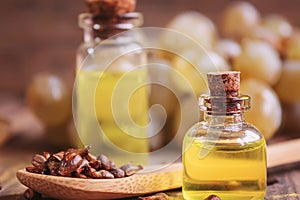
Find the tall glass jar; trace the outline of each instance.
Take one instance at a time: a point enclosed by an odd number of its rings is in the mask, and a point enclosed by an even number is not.
[[[200,108],[204,113],[204,121],[197,123],[189,129],[185,137],[183,145],[183,194],[185,199],[204,199],[211,195],[217,195],[221,200],[244,199],[263,200],[266,190],[266,146],[265,141],[262,135],[255,127],[244,120],[244,111],[250,108],[250,97],[246,95],[240,95],[236,93],[232,96],[229,89],[229,95],[214,95],[211,89],[211,95],[202,95],[199,100]],[[226,72],[219,75],[226,78]],[[209,84],[218,85],[208,80]],[[228,74],[237,74],[236,71]],[[219,76],[217,73],[210,76]],[[229,86],[233,81],[228,81]],[[230,79],[224,78],[225,82]],[[217,88],[216,85],[211,87]]]
[[[84,145],[92,145],[92,151],[96,154],[102,153],[108,156],[118,164],[131,160],[135,162],[144,164],[147,162],[149,145],[147,137],[148,103],[148,93],[145,85],[147,80],[147,71],[144,65],[146,62],[146,56],[140,44],[140,38],[135,31],[126,31],[142,25],[143,21],[142,14],[134,12],[111,18],[96,18],[88,13],[84,13],[79,16],[79,26],[83,29],[84,37],[84,42],[80,45],[77,55],[77,67],[75,92],[73,104],[76,124],[78,133],[81,140]]]

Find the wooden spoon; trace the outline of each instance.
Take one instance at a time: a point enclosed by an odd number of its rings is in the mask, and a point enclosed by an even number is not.
[[[25,169],[17,171],[17,177],[21,183],[38,192],[47,196],[60,199],[83,199],[87,200],[98,199],[107,199],[122,198],[157,192],[171,189],[180,188],[182,184],[182,176],[181,163],[176,163],[166,166],[151,166],[152,169],[148,168],[130,177],[113,179],[90,179],[70,178],[29,173]],[[146,170],[146,172],[142,172]]]
[[[181,163],[176,163],[166,166],[155,166],[149,167],[139,173],[127,178],[113,179],[90,179],[68,178],[55,176],[43,175],[26,172],[24,169],[17,172],[17,177],[21,183],[34,190],[50,197],[61,199],[83,199],[87,200],[100,199],[105,199],[122,198],[141,195],[151,193],[178,188],[182,187],[182,172]],[[299,162],[300,160],[300,139],[297,139],[268,146],[268,169],[272,169],[284,165]]]

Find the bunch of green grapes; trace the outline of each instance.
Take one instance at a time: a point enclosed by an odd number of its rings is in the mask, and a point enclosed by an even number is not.
[[[241,72],[241,83],[245,94],[252,95],[253,105],[250,111],[246,115],[246,119],[260,129],[267,139],[271,138],[279,129],[282,123],[282,107],[286,105],[291,106],[300,102],[300,93],[298,89],[300,72],[300,32],[283,16],[279,14],[263,14],[251,3],[244,1],[234,1],[227,5],[220,16],[220,32],[222,37],[218,37],[217,28],[210,19],[201,13],[191,12],[184,12],[173,18],[167,27],[182,33],[200,44],[204,48],[203,52],[193,48],[187,43],[175,42],[171,43],[172,38],[163,38],[163,42],[169,47],[180,49],[181,54],[180,56],[168,58],[172,64],[173,68],[185,77],[185,83],[181,82],[177,79],[173,79],[175,85],[184,92],[190,93],[190,87],[187,87],[186,81],[192,88],[192,92],[197,95],[207,92],[207,85],[205,81],[205,74],[211,71],[236,70]],[[178,126],[179,120],[176,120],[174,127]],[[274,111],[274,114],[270,113],[270,109]]]
[[[224,36],[233,39],[241,45],[241,53],[233,57],[232,62],[232,69],[241,71],[243,93],[248,94],[252,97],[253,105],[250,111],[246,113],[246,120],[252,123],[260,129],[267,139],[271,138],[279,129],[282,125],[283,117],[283,107],[287,105],[290,107],[295,104],[299,104],[300,100],[300,93],[297,87],[299,83],[300,67],[300,34],[294,26],[285,17],[278,14],[261,14],[254,6],[247,2],[232,2],[224,11],[222,15],[221,26],[221,31]],[[285,113],[285,116],[297,116],[294,114]]]

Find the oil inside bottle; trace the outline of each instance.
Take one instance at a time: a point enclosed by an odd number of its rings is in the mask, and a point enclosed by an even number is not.
[[[82,70],[78,71],[77,86],[77,92],[78,128],[81,139],[84,144],[93,144],[93,151],[107,155],[116,162],[116,164],[127,162],[132,159],[136,164],[146,164],[148,159],[148,143],[146,126],[148,119],[148,95],[146,86],[143,86],[147,78],[147,73],[145,69],[140,69],[129,72],[115,71],[104,71],[106,72]],[[91,104],[95,106],[86,106]],[[98,123],[94,123],[96,119]],[[135,88],[137,86],[141,87]]]
[[[184,144],[183,161],[184,168],[183,177],[183,193],[185,199],[203,199],[213,194],[218,196],[223,200],[260,200],[264,199],[266,188],[266,155],[265,140],[262,138],[257,138],[256,134],[251,135],[251,131],[245,132],[245,139],[252,137],[253,141],[243,142],[243,138],[235,139],[228,138],[215,141],[205,141],[200,137],[190,137],[186,136]]]
[[[210,95],[205,94],[200,96],[199,101],[200,110],[204,111],[204,121],[198,122],[188,130],[183,143],[183,194],[185,199],[205,199],[211,195],[216,195],[223,200],[263,200],[266,192],[266,145],[262,134],[252,125],[244,120],[244,111],[250,109],[250,96],[239,94],[240,82],[240,72],[234,71],[228,72],[213,72],[207,74],[208,83],[210,91]]]

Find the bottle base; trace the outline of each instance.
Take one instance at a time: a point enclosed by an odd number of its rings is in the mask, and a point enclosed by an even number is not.
[[[184,191],[183,194],[185,200],[203,200],[207,198],[208,196],[213,195],[219,196],[221,200],[263,200],[265,196],[265,191],[242,191],[238,190],[234,191],[216,191],[212,190],[210,191]]]

